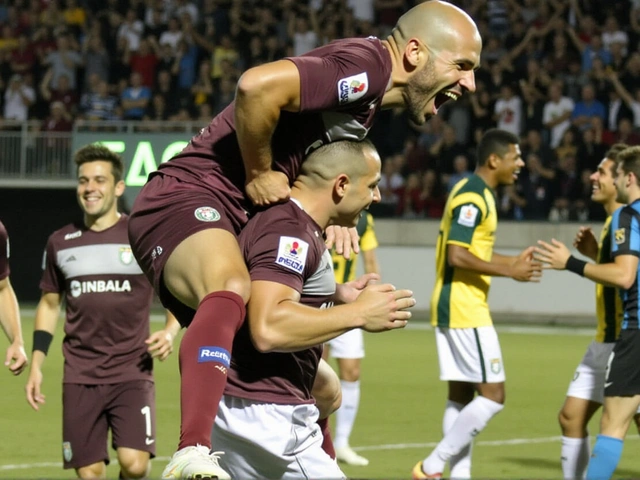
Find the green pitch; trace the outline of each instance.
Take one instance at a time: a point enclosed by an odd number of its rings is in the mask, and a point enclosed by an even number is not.
[[[361,408],[350,443],[371,461],[368,467],[342,467],[350,477],[365,479],[407,479],[414,464],[429,453],[441,436],[441,422],[446,392],[445,383],[438,381],[438,368],[433,333],[423,328],[366,336],[366,357],[363,364]],[[559,430],[556,417],[565,395],[568,383],[591,338],[576,331],[556,329],[535,333],[512,332],[499,327],[507,375],[507,406],[475,440],[473,468],[474,478],[561,478]],[[44,368],[43,390],[48,400],[39,412],[32,411],[24,397],[25,374],[13,379],[7,371],[1,372],[0,419],[0,478],[71,478],[73,473],[61,469],[61,383],[62,363],[60,344],[62,333],[60,328]],[[177,444],[179,421],[179,388],[176,351],[166,363],[157,362],[155,368],[157,391],[157,447],[159,459],[154,461],[152,477],[159,478],[168,457],[172,454]],[[640,477],[640,456],[636,454],[638,434],[632,426],[616,478]],[[32,336],[32,318],[24,317],[23,321],[27,340]],[[118,467],[113,461],[108,470],[110,478],[118,478]],[[592,435],[597,433],[599,414],[591,426]],[[0,347],[3,357],[6,341],[0,340]]]

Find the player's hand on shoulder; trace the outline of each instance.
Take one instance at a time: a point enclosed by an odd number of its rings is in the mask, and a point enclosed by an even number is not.
[[[161,330],[152,334],[145,342],[148,346],[148,351],[154,359],[155,357],[161,361],[166,360],[173,351],[173,342],[174,338],[172,334],[166,330]]]
[[[577,233],[573,244],[576,249],[582,254],[594,260],[596,259],[598,251],[598,242],[593,231],[590,227],[581,227]]]
[[[25,387],[27,401],[35,411],[39,411],[39,405],[45,403],[45,395],[41,393],[41,388],[43,377],[40,368],[32,368],[30,372],[27,383]]]
[[[415,306],[416,302],[412,291],[404,289],[397,290],[392,284],[377,284],[366,287],[357,298],[356,302],[361,309],[364,321],[363,329],[370,332],[380,332],[400,328],[404,328],[411,317],[411,313],[409,309]]]
[[[12,343],[8,348],[6,353],[5,364],[8,368],[14,375],[18,375],[24,371],[28,364],[28,359],[25,351],[23,345],[15,343]]]
[[[352,251],[357,254],[359,253],[359,236],[355,227],[348,228],[335,225],[331,225],[325,229],[325,243],[329,249],[335,246],[335,250],[337,254],[341,255],[349,261]]]
[[[534,255],[535,251],[535,247],[528,247],[520,253],[510,267],[510,276],[515,280],[523,282],[539,282],[542,274],[542,263],[536,259]]]
[[[290,191],[289,181],[287,177],[284,173],[270,170],[269,171],[261,173],[253,178],[248,180],[245,187],[246,193],[253,204],[257,206],[266,206],[288,200],[290,196]]]

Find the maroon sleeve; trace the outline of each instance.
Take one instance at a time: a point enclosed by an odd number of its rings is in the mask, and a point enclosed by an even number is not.
[[[299,225],[287,222],[280,222],[275,227],[273,223],[267,226],[260,235],[256,235],[246,251],[246,259],[252,281],[261,280],[274,282],[282,284],[302,293],[304,282],[317,267],[318,257],[315,251],[313,239],[301,229]]]
[[[10,273],[9,260],[10,252],[10,248],[8,234],[3,224],[0,221],[0,280],[3,280],[8,277]]]
[[[52,293],[62,293],[65,289],[65,282],[63,276],[56,263],[56,254],[53,235],[49,237],[45,250],[42,263],[43,273],[40,283],[40,288],[43,292]]]
[[[360,106],[381,98],[387,88],[390,77],[390,58],[377,38],[337,41],[315,50],[304,56],[287,58],[296,65],[300,73],[301,97],[301,111],[348,110],[350,105]]]

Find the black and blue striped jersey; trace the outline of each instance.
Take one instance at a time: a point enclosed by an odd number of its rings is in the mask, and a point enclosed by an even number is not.
[[[640,257],[640,200],[636,200],[630,204],[622,207],[615,211],[612,216],[611,227],[611,255],[612,259],[620,255],[632,255]],[[622,325],[622,330],[637,330],[639,327],[638,321],[639,317],[638,294],[638,277],[640,274],[640,264],[639,266],[635,281],[629,289],[618,289],[623,302],[624,314]]]

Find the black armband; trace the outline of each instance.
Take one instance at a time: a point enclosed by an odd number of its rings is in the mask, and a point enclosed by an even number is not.
[[[42,330],[35,330],[33,336],[33,346],[32,351],[42,351],[46,355],[48,351],[53,338],[52,334],[46,331]]]
[[[565,269],[584,277],[584,272],[587,262],[577,258],[572,255],[569,257],[565,266]]]

